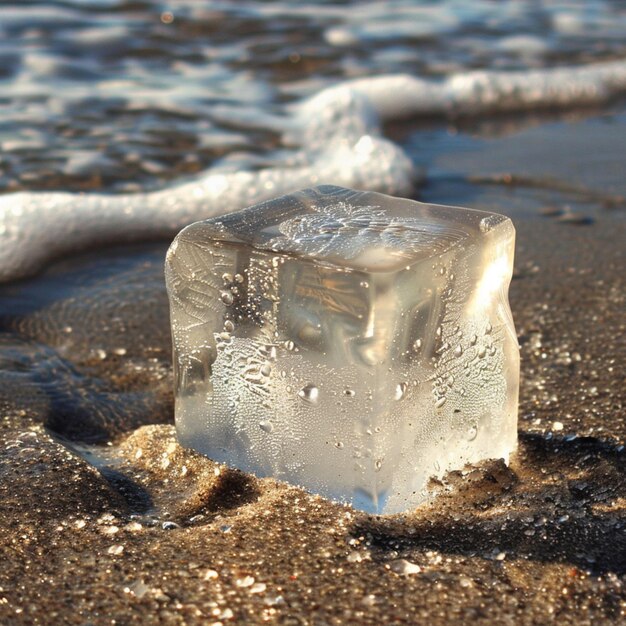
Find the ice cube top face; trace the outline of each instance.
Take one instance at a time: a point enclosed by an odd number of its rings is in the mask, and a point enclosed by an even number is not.
[[[428,478],[485,458],[506,458],[516,446],[519,355],[507,297],[513,262],[514,230],[508,217],[454,207],[435,206],[378,194],[324,186],[295,193],[234,213],[188,226],[178,235],[167,254],[166,279],[170,298],[176,386],[176,423],[181,442],[223,463],[262,476],[274,476],[369,512],[392,513],[409,510],[428,497]]]

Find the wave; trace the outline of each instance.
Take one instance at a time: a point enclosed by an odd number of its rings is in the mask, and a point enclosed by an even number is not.
[[[410,195],[413,186],[414,169],[410,159],[398,145],[382,136],[382,122],[424,115],[450,116],[553,107],[568,107],[603,103],[626,90],[626,61],[618,60],[585,66],[514,72],[480,71],[457,74],[442,80],[427,80],[407,75],[389,75],[348,81],[326,89],[302,102],[289,105],[282,116],[263,115],[256,118],[282,134],[284,146],[294,147],[271,167],[252,171],[225,171],[218,168],[210,169],[193,181],[173,185],[158,191],[130,194],[43,192],[18,192],[0,196],[0,282],[16,279],[39,272],[50,260],[75,250],[108,243],[167,238],[191,222],[240,209],[260,201],[304,187],[325,183],[398,195]]]

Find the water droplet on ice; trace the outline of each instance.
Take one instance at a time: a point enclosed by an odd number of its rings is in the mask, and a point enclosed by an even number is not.
[[[460,357],[463,353],[463,349],[461,345],[459,345],[455,348],[454,352],[455,356]]]
[[[259,426],[263,431],[267,433],[271,433],[273,431],[274,427],[271,421],[267,420],[262,420],[264,421],[259,422]]]
[[[228,273],[224,273],[222,276],[222,281],[223,279],[224,283],[230,283],[233,281],[233,277],[232,274]]]
[[[485,357],[486,353],[486,348],[483,346],[481,346],[478,350],[478,357],[482,359],[483,358]]]
[[[406,392],[407,388],[407,383],[405,382],[400,382],[396,387],[394,398],[397,401],[402,400]]]
[[[221,294],[221,301],[228,306],[232,304],[234,300],[232,293],[226,291],[222,291]]]
[[[340,441],[339,441],[335,443],[335,447],[339,449],[343,449],[344,447],[344,443]]]
[[[264,377],[269,377],[271,373],[271,366],[267,363],[266,363],[260,368],[260,372]]]
[[[298,392],[298,396],[304,401],[310,404],[314,405],[318,404],[319,398],[319,390],[315,385],[309,384],[304,387]]]
[[[235,326],[233,322],[229,320],[226,320],[224,323],[224,330],[228,332],[233,332],[235,328]]]
[[[422,340],[420,339],[418,339],[414,342],[413,347],[416,352],[420,350],[422,346]]]
[[[354,397],[356,394],[354,390],[347,388],[344,391],[344,395],[348,397]]]
[[[444,396],[440,398],[435,402],[435,407],[437,408],[441,408],[446,402],[446,397]]]
[[[380,470],[382,466],[382,461],[381,459],[377,459],[375,462],[375,471],[380,471]]]
[[[239,283],[243,283],[244,279],[244,278],[241,274],[237,273],[234,277],[235,282]]]
[[[288,340],[284,342],[284,346],[287,350],[291,351],[294,350],[295,346],[294,342],[290,340]]]
[[[484,218],[480,221],[479,226],[480,231],[483,233],[488,233],[491,228],[491,222],[492,220],[491,215],[490,217]]]
[[[485,334],[490,334],[492,331],[492,327],[491,323],[488,322],[486,327],[485,330]]]
[[[476,439],[478,431],[477,426],[473,425],[467,430],[466,435],[467,442],[468,441],[472,441]]]

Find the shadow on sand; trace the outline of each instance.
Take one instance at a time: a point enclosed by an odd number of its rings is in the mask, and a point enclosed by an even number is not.
[[[566,563],[594,574],[612,572],[619,575],[626,573],[626,510],[623,505],[626,494],[626,455],[623,448],[594,438],[548,438],[521,432],[519,450],[509,469],[501,462],[490,462],[464,472],[451,472],[438,487],[442,495],[409,516],[387,519],[374,517],[360,518],[351,531],[354,536],[368,536],[372,549],[372,558],[386,559],[390,550],[406,553],[433,550],[443,553],[481,557],[492,559],[503,552],[507,558]]]

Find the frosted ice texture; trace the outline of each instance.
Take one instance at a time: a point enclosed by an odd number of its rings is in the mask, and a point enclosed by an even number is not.
[[[514,227],[505,216],[460,208],[430,205],[369,192],[322,186],[278,198],[236,213],[190,225],[177,236],[167,255],[166,276],[170,298],[176,384],[176,423],[181,442],[221,462],[261,476],[273,476],[373,513],[393,513],[408,510],[428,497],[428,478],[485,458],[507,458],[516,445],[519,354],[507,297],[514,251]]]

